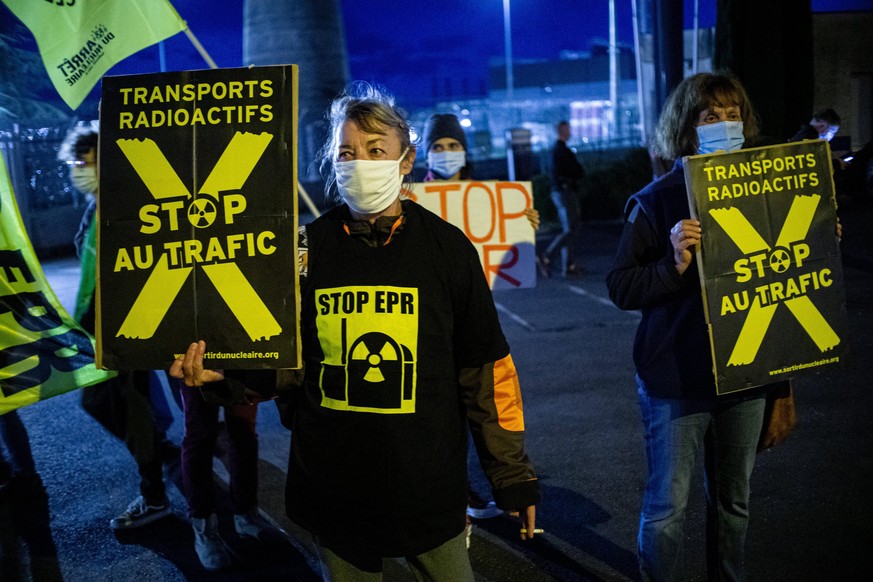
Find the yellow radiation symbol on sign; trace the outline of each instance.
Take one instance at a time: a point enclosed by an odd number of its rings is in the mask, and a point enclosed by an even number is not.
[[[775,273],[785,273],[791,264],[791,259],[787,251],[784,249],[779,248],[774,250],[771,254],[769,260],[770,266]]]
[[[197,228],[205,228],[211,225],[215,220],[217,213],[215,205],[210,199],[200,197],[194,200],[189,206],[187,215],[190,223]]]

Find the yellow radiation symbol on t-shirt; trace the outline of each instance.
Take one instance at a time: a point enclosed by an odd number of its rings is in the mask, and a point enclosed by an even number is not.
[[[411,413],[415,411],[416,391],[416,357],[418,330],[418,289],[390,287],[345,287],[316,291],[318,337],[325,357],[321,364],[320,385],[322,392],[322,406],[337,410],[386,414]]]
[[[412,398],[412,380],[411,373],[413,369],[412,354],[408,349],[381,332],[371,332],[360,337],[350,346],[348,364],[348,401],[350,406],[400,409],[403,401]]]

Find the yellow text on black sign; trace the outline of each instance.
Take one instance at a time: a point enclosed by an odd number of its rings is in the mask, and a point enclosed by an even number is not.
[[[811,299],[816,292],[830,287],[833,281],[830,268],[809,269],[807,259],[812,251],[807,240],[813,219],[821,201],[820,194],[802,194],[798,192],[819,186],[818,160],[813,153],[792,156],[715,165],[703,168],[707,183],[707,199],[714,203],[750,196],[779,194],[792,196],[792,201],[776,241],[771,246],[736,205],[711,208],[707,212],[726,233],[743,255],[734,262],[735,281],[744,285],[742,290],[721,297],[720,316],[749,311],[728,362],[728,366],[753,363],[778,306],[785,305],[822,352],[831,349],[841,341]],[[780,280],[773,281],[775,275],[780,275]]]

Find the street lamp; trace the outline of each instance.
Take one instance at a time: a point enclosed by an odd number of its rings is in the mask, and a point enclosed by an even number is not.
[[[506,89],[507,100],[510,101],[513,99],[513,88],[512,51],[511,31],[510,10],[510,0],[503,0],[504,24],[505,63]]]

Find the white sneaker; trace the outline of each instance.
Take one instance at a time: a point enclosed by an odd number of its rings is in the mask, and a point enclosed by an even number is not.
[[[217,516],[213,514],[206,518],[192,518],[191,521],[195,536],[195,550],[201,563],[206,570],[217,571],[231,566],[234,560],[233,552],[219,535]]]
[[[251,538],[266,543],[272,543],[286,541],[288,540],[288,534],[260,515],[259,510],[255,509],[243,514],[234,514],[234,523],[235,529],[239,536],[243,538]]]
[[[486,500],[470,487],[468,493],[468,502],[466,512],[468,516],[477,519],[487,519],[497,517],[503,514],[503,511],[497,507],[494,501]]]

